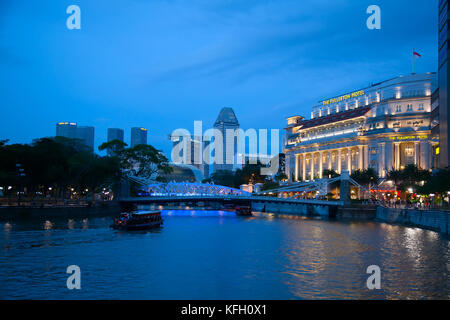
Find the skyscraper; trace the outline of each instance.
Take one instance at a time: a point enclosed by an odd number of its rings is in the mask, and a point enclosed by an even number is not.
[[[173,150],[179,150],[179,152],[176,156],[177,158],[171,160],[178,164],[183,164],[192,166],[198,168],[203,174],[206,179],[209,175],[209,160],[204,158],[203,152],[205,148],[208,144],[208,142],[203,140],[203,136],[196,136],[192,135],[184,136],[175,136],[169,135],[169,140],[173,141]]]
[[[123,129],[115,128],[108,128],[107,131],[107,141],[109,142],[115,140],[124,141],[124,131]]]
[[[146,129],[142,127],[135,127],[131,128],[131,146],[132,148],[138,145],[143,144],[147,144],[147,129]]]
[[[79,126],[81,127],[77,127],[76,136],[77,139],[81,139],[86,146],[90,147],[91,150],[94,150],[94,135],[95,131],[94,127],[88,126]]]
[[[223,142],[222,155],[218,154],[215,150],[215,162],[219,161],[220,163],[214,163],[213,168],[213,172],[220,170],[233,170],[234,164],[236,162],[236,158],[238,147],[238,139],[237,134],[229,137],[228,138],[226,133],[228,129],[234,130],[234,133],[239,128],[239,124],[236,116],[232,108],[225,107],[221,110],[213,127],[218,130],[222,133]],[[227,163],[227,152],[229,153],[228,158],[232,158],[232,163]]]
[[[77,123],[71,122],[59,122],[56,126],[56,136],[60,136],[72,139],[78,139],[82,140],[82,143],[87,146],[92,150],[94,149],[94,135],[95,131],[94,127],[87,126],[83,126],[77,127]]]
[[[123,129],[115,128],[108,128],[107,131],[107,141],[109,142],[115,140],[124,141],[124,131]],[[107,153],[110,156],[114,154],[114,152],[108,148]]]
[[[448,93],[448,88],[450,65],[449,67],[448,59],[449,41],[448,43],[449,15],[448,0],[439,0],[439,37],[438,35],[439,42],[438,46],[439,50],[438,57],[438,63],[439,99],[439,156],[440,168],[445,168],[450,166],[450,151],[449,140],[450,128],[449,124],[450,120]]]

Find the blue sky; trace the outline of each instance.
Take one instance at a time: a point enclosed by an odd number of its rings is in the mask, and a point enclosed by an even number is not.
[[[193,120],[203,120],[204,128],[211,127],[222,107],[233,107],[242,128],[284,128],[286,116],[301,114],[309,117],[312,105],[320,100],[366,86],[371,83],[411,72],[411,51],[414,47],[423,57],[416,62],[416,72],[437,71],[437,0],[351,0],[280,0],[274,1],[236,0],[88,0],[52,1],[0,0],[0,138],[22,143],[30,142],[34,138],[54,135],[57,121],[74,121],[81,125],[96,126],[96,145],[106,140],[106,128],[111,127],[125,128],[125,141],[129,142],[131,126],[142,126],[149,129],[149,143],[168,153],[172,147],[167,135],[177,128],[193,129]],[[66,8],[73,3],[81,7],[82,30],[67,30],[66,25]],[[366,7],[375,3],[381,7],[381,30],[367,30],[366,25]]]

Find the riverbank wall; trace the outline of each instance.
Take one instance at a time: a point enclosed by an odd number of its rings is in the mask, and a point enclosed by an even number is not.
[[[342,206],[338,208],[336,218],[342,220],[374,220],[376,217],[377,207],[374,205],[369,205],[356,204],[350,205]]]
[[[114,202],[115,203],[107,203],[90,207],[86,206],[67,206],[41,207],[19,207],[15,206],[7,207],[0,207],[0,221],[7,221],[16,219],[39,218],[61,217],[70,218],[84,218],[98,216],[117,216],[120,212],[120,207],[118,203]]]
[[[378,206],[376,213],[376,220],[380,222],[384,222],[418,227],[431,230],[437,231],[448,235],[450,228],[450,212],[446,211],[430,210],[399,209],[397,208],[389,208]]]

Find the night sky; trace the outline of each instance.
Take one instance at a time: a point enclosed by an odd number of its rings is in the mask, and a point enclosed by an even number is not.
[[[222,107],[233,107],[242,128],[284,128],[286,116],[297,115],[310,116],[311,107],[320,100],[365,87],[369,84],[412,72],[412,48],[423,55],[416,62],[416,72],[437,71],[437,30],[438,0],[287,0],[268,1],[258,0],[106,0],[62,1],[0,0],[0,139],[8,139],[12,142],[29,143],[34,138],[55,135],[55,124],[60,121],[71,121],[96,127],[96,145],[106,141],[106,128],[111,127],[125,128],[125,142],[130,140],[130,127],[137,126],[149,128],[149,143],[169,154],[171,146],[168,136],[174,129],[183,128],[193,131],[193,120],[204,120],[204,128],[211,127]],[[374,3],[381,7],[381,30],[368,30],[366,26],[366,7]],[[71,3],[81,7],[81,30],[68,30],[66,26],[66,9]]]

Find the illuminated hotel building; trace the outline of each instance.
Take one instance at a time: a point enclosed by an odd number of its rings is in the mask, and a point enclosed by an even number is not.
[[[423,169],[432,169],[435,155],[439,153],[438,137],[430,135],[434,125],[431,120],[431,96],[436,87],[436,73],[425,73],[402,76],[374,84],[369,87],[340,96],[322,101],[312,109],[310,121],[298,115],[287,119],[286,136],[284,151],[286,158],[285,171],[290,180],[310,180],[322,177],[323,170],[328,169],[340,173],[345,170],[352,172],[359,169],[374,168],[382,178],[391,170],[404,168],[407,164],[414,164]]]

